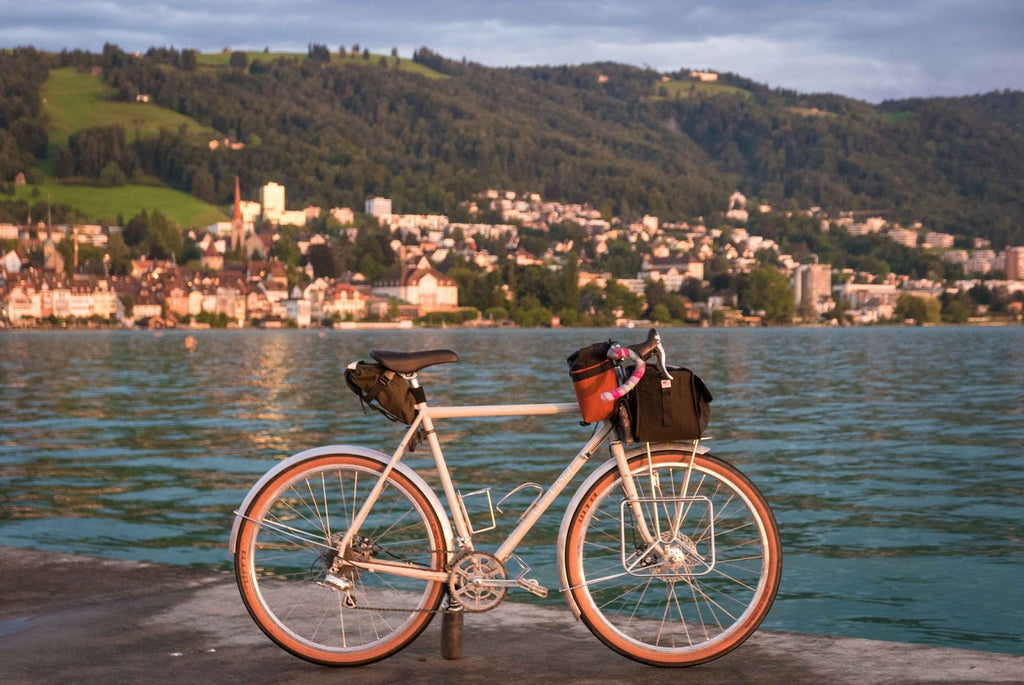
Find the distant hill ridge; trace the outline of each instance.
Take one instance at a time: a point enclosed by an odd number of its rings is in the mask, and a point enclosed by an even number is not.
[[[669,220],[716,215],[736,188],[757,203],[784,209],[818,206],[829,212],[872,210],[907,225],[919,220],[929,229],[991,239],[994,246],[1024,243],[1024,92],[1006,91],[966,97],[889,101],[877,106],[833,94],[805,94],[770,88],[730,73],[708,82],[684,69],[671,74],[614,63],[556,67],[493,68],[448,59],[423,47],[410,59],[310,46],[309,55],[246,53],[207,55],[161,48],[136,57],[108,44],[102,53],[66,52],[56,55],[25,49],[0,51],[0,86],[13,95],[0,102],[0,184],[30,163],[44,177],[99,179],[99,173],[164,184],[216,206],[230,203],[236,174],[247,196],[271,179],[287,185],[289,206],[361,206],[366,197],[387,196],[399,212],[444,212],[458,217],[459,203],[488,187],[516,188],[549,198],[593,203],[606,214],[630,218],[650,213]],[[89,97],[70,94],[51,103],[43,99],[79,78],[94,89]],[[214,135],[245,145],[241,149],[209,148]],[[120,127],[124,143],[96,126]]]

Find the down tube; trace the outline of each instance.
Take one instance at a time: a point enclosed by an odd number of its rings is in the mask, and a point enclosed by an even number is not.
[[[599,426],[591,437],[538,501],[524,514],[520,522],[496,552],[495,556],[503,563],[509,558],[522,540],[540,517],[560,494],[602,443],[606,440],[613,428],[611,423],[606,421]]]

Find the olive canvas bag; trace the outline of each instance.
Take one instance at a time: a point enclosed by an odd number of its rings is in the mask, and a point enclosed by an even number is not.
[[[679,440],[693,440],[701,437],[710,420],[710,403],[713,397],[701,378],[686,368],[669,368],[669,378],[663,377],[657,367],[649,364],[637,386],[625,397],[636,442],[661,442]]]
[[[393,421],[411,425],[416,413],[415,400],[408,382],[400,375],[376,363],[359,361],[351,364],[346,368],[345,379],[348,386],[359,398],[364,408],[369,407],[381,413]]]

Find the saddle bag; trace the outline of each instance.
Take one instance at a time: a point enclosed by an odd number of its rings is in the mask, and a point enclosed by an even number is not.
[[[369,407],[381,413],[393,421],[411,425],[416,413],[415,400],[408,382],[400,375],[376,363],[357,361],[346,367],[345,379],[348,386],[359,398],[364,410]]]
[[[567,360],[574,389],[584,422],[589,423],[601,421],[611,417],[616,407],[616,400],[605,402],[600,400],[601,393],[613,390],[618,386],[618,382],[614,363],[606,356],[612,344],[610,341],[587,346],[573,353]]]
[[[637,442],[663,442],[681,440],[694,440],[700,438],[710,419],[710,402],[714,399],[701,378],[686,368],[669,368],[670,378],[663,378],[657,367],[649,364],[638,385],[625,397],[633,434]]]

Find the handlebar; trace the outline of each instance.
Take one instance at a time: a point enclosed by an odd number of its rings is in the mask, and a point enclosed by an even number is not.
[[[621,365],[626,359],[631,359],[635,365],[632,374],[623,384],[613,390],[605,392],[600,395],[600,401],[609,402],[623,397],[637,385],[644,374],[646,369],[646,360],[654,354],[658,369],[664,378],[668,378],[669,374],[665,364],[665,355],[659,334],[656,329],[650,328],[647,339],[643,342],[624,347],[616,344],[612,345],[607,354],[608,358],[613,360]]]

